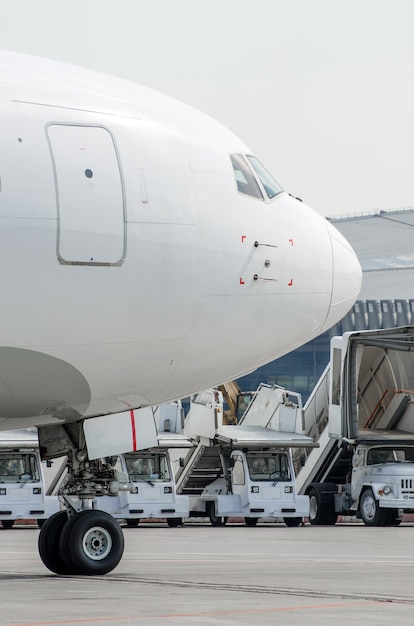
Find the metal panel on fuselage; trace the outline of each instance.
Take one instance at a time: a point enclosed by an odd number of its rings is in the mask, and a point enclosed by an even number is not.
[[[125,231],[123,187],[120,169],[114,142],[109,131],[101,126],[50,124],[47,130],[54,166],[59,219],[57,250],[59,261],[64,264],[111,265],[118,265],[122,263],[125,253]]]

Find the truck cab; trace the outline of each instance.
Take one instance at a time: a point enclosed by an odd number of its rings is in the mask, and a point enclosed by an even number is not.
[[[233,450],[230,454],[224,476],[219,478],[206,487],[201,495],[201,500],[206,503],[212,525],[220,525],[227,516],[244,517],[246,525],[255,526],[260,518],[282,518],[287,526],[298,526],[309,513],[309,500],[307,496],[297,496],[295,486],[295,479],[290,451],[287,449],[267,450]]]
[[[36,431],[20,430],[4,432],[0,444],[0,517],[1,525],[6,529],[12,528],[16,520],[25,520],[36,519],[39,526],[52,514],[59,510],[58,497],[45,495],[45,484],[39,452]]]
[[[351,482],[351,495],[353,506],[366,525],[385,525],[395,523],[400,517],[402,512],[412,510],[414,499],[414,446],[402,443],[373,444],[358,444],[353,457],[353,464]]]
[[[119,492],[116,504],[113,510],[109,511],[114,517],[125,519],[128,526],[137,526],[141,519],[160,518],[166,519],[168,526],[175,527],[183,524],[183,519],[189,515],[189,500],[187,496],[177,495],[175,485],[174,473],[168,450],[160,450],[132,452],[120,455],[117,462],[118,476],[123,476],[125,481],[133,486],[131,490]]]

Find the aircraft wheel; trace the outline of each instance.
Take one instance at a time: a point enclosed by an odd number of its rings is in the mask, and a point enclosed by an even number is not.
[[[65,525],[60,538],[60,548],[63,558],[74,573],[84,575],[103,575],[113,570],[118,564],[122,557],[124,549],[124,539],[122,531],[118,523],[112,516],[105,512],[97,510],[84,510],[77,514]]]
[[[54,514],[45,521],[40,530],[38,542],[38,548],[41,559],[46,567],[58,575],[71,574],[71,570],[62,557],[60,549],[60,539],[62,531],[68,520],[67,512],[63,510]]]
[[[360,505],[360,515],[365,525],[370,526],[383,526],[387,525],[388,515],[388,510],[379,508],[379,504],[371,489],[366,489],[361,496]]]
[[[12,528],[14,524],[14,520],[2,520],[1,523],[3,528],[6,529],[10,529]]]
[[[183,525],[183,521],[182,518],[167,518],[167,523],[169,527],[174,528]]]
[[[256,526],[258,522],[258,518],[245,517],[244,519],[246,526],[252,527]]]
[[[140,520],[139,518],[131,518],[126,520],[126,526],[130,528],[134,528],[138,527]]]
[[[289,518],[285,517],[284,519],[284,523],[285,523],[287,527],[299,527],[302,522],[302,518],[300,517]]]

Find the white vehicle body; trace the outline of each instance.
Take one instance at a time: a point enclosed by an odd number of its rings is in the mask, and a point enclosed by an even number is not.
[[[46,495],[46,488],[38,446],[37,434],[28,430],[24,431],[3,431],[0,440],[0,521],[3,528],[11,528],[16,520],[37,520],[39,526],[50,516],[59,510],[59,502],[57,497]]]
[[[304,409],[308,432],[318,431],[319,448],[311,451],[298,473],[297,479],[300,491],[310,496],[310,521],[314,524],[335,524],[338,515],[352,515],[361,518],[367,526],[380,526],[398,523],[404,512],[414,512],[414,364],[413,360],[414,334],[412,327],[373,331],[356,331],[331,339],[331,356],[330,363]],[[318,416],[319,423],[315,423],[314,416]]]
[[[243,517],[247,525],[255,525],[259,518],[283,519],[288,526],[298,525],[309,513],[309,496],[297,494],[291,450],[296,447],[313,447],[313,440],[302,433],[302,406],[299,394],[292,394],[277,386],[260,385],[238,425],[223,424],[223,393],[216,389],[204,390],[192,399],[185,426],[185,433],[199,442],[194,451],[190,451],[187,458],[187,468],[183,470],[177,482],[181,491],[188,494],[190,499],[190,517],[208,516],[213,526],[222,525],[227,517]]]
[[[170,460],[168,450],[153,450],[149,451],[135,452],[120,455],[116,465],[117,476],[118,480],[129,483],[131,487],[127,490],[120,490],[116,497],[106,496],[99,503],[101,509],[109,513],[115,518],[126,520],[128,526],[136,526],[140,520],[153,518],[160,519],[166,519],[169,526],[179,526],[189,515],[189,497],[176,494],[174,474]]]
[[[236,136],[208,117],[175,100],[122,80],[56,62],[3,51],[0,55],[0,223],[1,289],[9,295],[3,304],[0,355],[0,429],[38,427],[43,459],[67,455],[74,495],[94,499],[95,459],[154,446],[157,441],[150,407],[235,378],[305,343],[339,321],[355,302],[361,286],[361,270],[355,254],[344,238],[320,215],[284,191]],[[121,557],[124,541],[105,514],[74,510],[66,528],[63,517],[43,528],[39,545],[44,564],[55,572],[104,574],[114,568]],[[64,533],[52,550],[46,536]],[[101,550],[84,547],[102,544]],[[104,534],[94,531],[106,525]]]
[[[293,467],[289,450],[271,450],[246,452],[242,450],[233,451],[230,456],[231,461],[230,482],[223,477],[218,479],[206,487],[201,495],[200,500],[205,503],[206,511],[212,520],[222,517],[243,517],[248,525],[253,525],[260,518],[283,519],[287,525],[299,525],[304,517],[309,516],[309,497],[304,495],[297,495]],[[266,467],[254,468],[262,462]],[[214,512],[211,507],[209,503],[214,504]]]

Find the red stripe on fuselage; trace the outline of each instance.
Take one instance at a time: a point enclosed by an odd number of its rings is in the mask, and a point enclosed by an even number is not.
[[[136,431],[135,420],[134,410],[130,410],[131,424],[132,435],[132,439],[133,451],[137,451]]]

